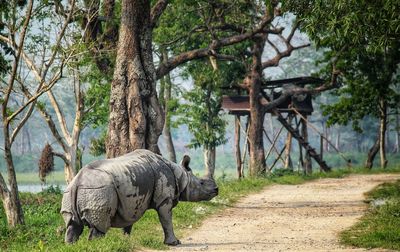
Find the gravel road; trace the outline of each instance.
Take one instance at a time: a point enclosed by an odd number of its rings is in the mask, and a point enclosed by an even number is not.
[[[376,175],[354,175],[340,179],[324,179],[316,180],[300,185],[278,185],[270,186],[258,193],[250,195],[242,199],[233,207],[227,209],[207,219],[200,228],[188,232],[186,237],[181,238],[182,245],[170,249],[169,251],[365,251],[361,249],[357,249],[340,245],[338,239],[338,233],[354,224],[363,214],[367,207],[365,203],[363,194],[381,183],[395,180],[400,178],[400,174],[380,174]]]

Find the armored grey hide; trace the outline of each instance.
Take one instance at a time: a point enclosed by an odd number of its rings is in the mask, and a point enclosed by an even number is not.
[[[105,234],[110,227],[124,228],[125,233],[130,233],[131,227],[144,213],[148,209],[156,209],[164,231],[166,244],[175,245],[179,243],[173,232],[172,223],[172,208],[177,204],[179,199],[193,201],[208,200],[216,196],[218,192],[217,186],[213,180],[206,182],[197,178],[182,165],[178,165],[169,161],[158,155],[146,150],[137,150],[121,157],[93,162],[83,168],[72,181],[65,191],[63,196],[61,212],[67,227],[65,241],[69,243],[76,241],[82,232],[84,224],[90,227],[89,239]],[[185,165],[188,170],[188,161]]]

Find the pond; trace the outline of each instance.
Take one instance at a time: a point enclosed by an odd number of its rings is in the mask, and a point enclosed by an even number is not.
[[[25,192],[38,193],[51,186],[58,186],[63,190],[65,189],[66,185],[63,184],[59,185],[53,185],[45,184],[47,185],[35,184],[20,184],[19,183],[18,188],[20,192]]]

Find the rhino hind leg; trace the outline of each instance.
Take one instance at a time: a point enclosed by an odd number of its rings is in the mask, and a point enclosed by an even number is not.
[[[164,244],[170,245],[171,246],[175,246],[181,244],[181,243],[176,237],[173,230],[172,217],[172,209],[173,205],[171,201],[167,201],[169,202],[166,202],[161,206],[157,209],[158,216],[162,226],[164,233]]]
[[[75,242],[80,238],[78,237],[82,234],[84,226],[83,225],[71,220],[67,226],[65,236],[65,242],[70,244]]]
[[[95,227],[94,226],[89,228],[89,235],[88,240],[91,240],[95,238],[100,238],[104,236],[105,234],[105,233],[99,230]]]
[[[132,229],[132,225],[130,225],[128,226],[123,228],[123,234],[128,235],[130,235]]]

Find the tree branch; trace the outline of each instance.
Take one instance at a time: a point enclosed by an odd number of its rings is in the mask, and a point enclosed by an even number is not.
[[[8,84],[8,89],[6,90],[4,98],[2,103],[2,114],[5,125],[4,127],[8,127],[10,120],[7,116],[7,107],[10,96],[13,89],[14,82],[16,77],[18,66],[22,51],[22,48],[24,44],[25,40],[26,33],[30,20],[32,12],[33,6],[33,0],[30,0],[28,4],[27,10],[26,12],[25,19],[20,36],[19,35],[20,39],[18,47],[21,49],[17,51],[13,65],[10,78]]]
[[[270,23],[271,23],[274,18],[266,14],[263,18],[258,26],[253,30],[243,33],[244,34],[235,35],[217,40],[213,40],[210,44],[208,48],[203,48],[197,49],[182,53],[176,56],[171,58],[166,62],[161,62],[156,71],[156,75],[157,79],[159,79],[166,74],[180,65],[185,63],[191,60],[206,57],[212,55],[213,51],[222,47],[231,45],[236,44],[253,37],[258,34],[263,32],[264,28]]]
[[[151,11],[151,17],[150,25],[152,29],[155,27],[160,17],[166,8],[168,4],[169,1],[167,0],[158,0],[158,1],[153,7]]]
[[[56,152],[53,152],[54,156],[56,156],[62,159],[66,165],[70,165],[68,164],[70,163],[64,154]]]
[[[267,104],[263,106],[264,111],[269,111],[273,109],[274,109],[281,104],[286,101],[286,99],[294,95],[305,94],[314,95],[322,92],[328,90],[339,87],[337,80],[339,75],[340,75],[340,72],[336,70],[335,66],[333,66],[331,80],[318,87],[314,88],[309,88],[303,87],[305,88],[297,87],[291,88],[283,91],[282,95],[278,98],[272,101],[269,100],[268,96],[266,96],[265,92],[262,92],[262,93],[264,97],[268,102]]]

